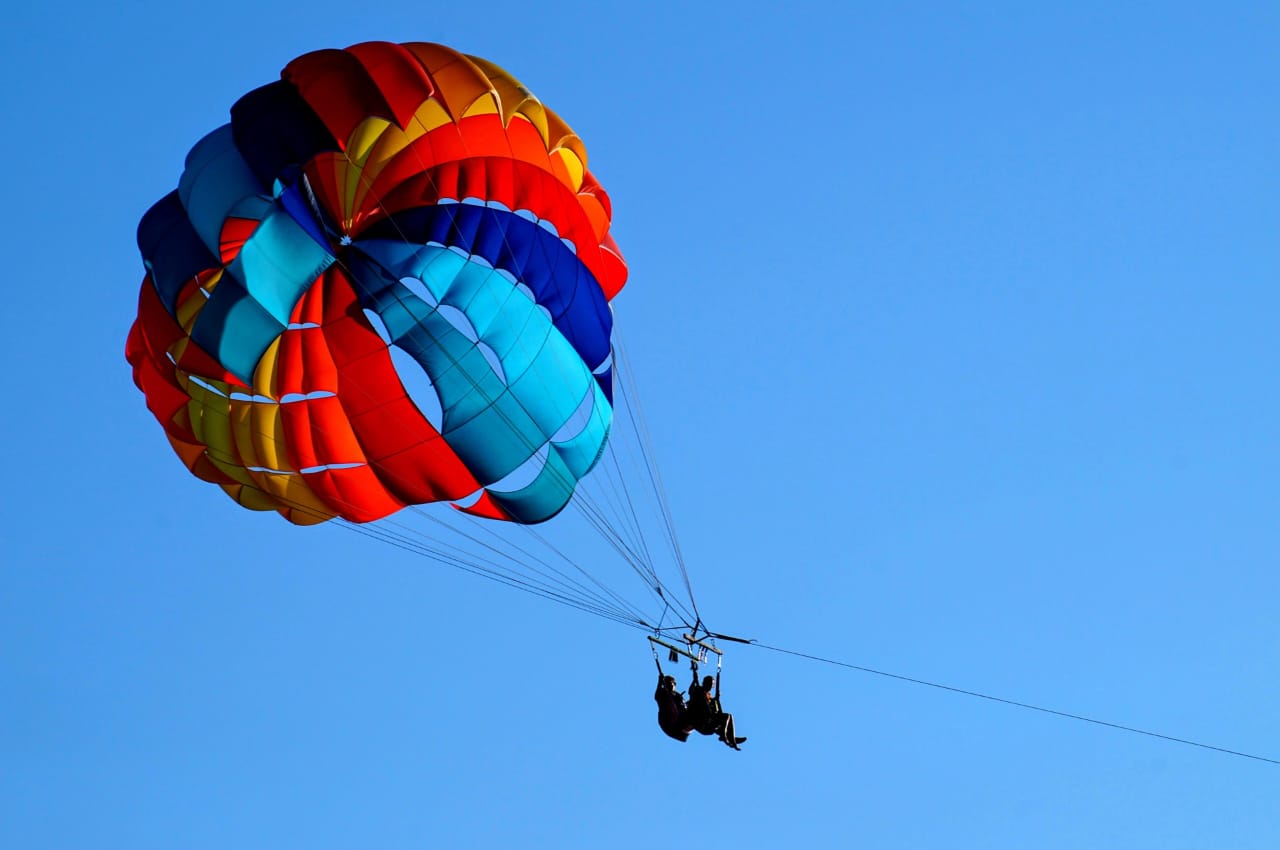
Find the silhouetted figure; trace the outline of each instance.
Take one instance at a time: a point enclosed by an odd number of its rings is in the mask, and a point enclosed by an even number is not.
[[[745,737],[736,737],[733,715],[723,711],[720,700],[720,689],[719,672],[714,679],[710,675],[704,676],[700,684],[697,678],[697,665],[695,661],[692,665],[693,671],[693,679],[689,687],[689,696],[685,714],[688,723],[698,732],[705,735],[715,734],[724,743],[734,749],[741,749],[738,745],[746,741]]]

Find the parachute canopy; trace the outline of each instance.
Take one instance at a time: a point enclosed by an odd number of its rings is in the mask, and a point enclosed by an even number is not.
[[[245,94],[230,110],[230,120],[192,147],[177,187],[143,215],[137,234],[146,272],[125,352],[136,382],[177,454],[195,476],[217,484],[246,508],[277,511],[294,523],[377,520],[407,505],[446,500],[473,514],[523,523],[543,522],[561,510],[604,449],[612,419],[611,299],[624,285],[627,270],[610,235],[610,200],[588,170],[585,146],[566,124],[510,75],[491,63],[430,43],[377,43],[309,53],[287,64],[280,80]]]

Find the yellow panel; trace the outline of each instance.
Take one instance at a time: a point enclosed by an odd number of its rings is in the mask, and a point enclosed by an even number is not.
[[[365,146],[362,150],[359,163],[362,167],[359,177],[359,183],[351,200],[353,209],[362,209],[366,207],[369,191],[382,169],[398,151],[403,150],[409,141],[409,136],[398,128],[380,119],[371,118],[361,123],[362,128],[374,120],[383,125],[376,138],[370,136],[364,140]],[[414,136],[422,135],[422,129],[416,129]]]
[[[496,98],[492,92],[486,92],[466,107],[461,117],[468,117],[476,115],[495,114],[499,113],[499,108]]]
[[[248,483],[252,480],[243,469],[230,428],[230,413],[227,399],[205,395],[212,402],[220,402],[220,407],[208,402],[203,403],[194,398],[187,405],[187,410],[191,415],[191,429],[196,438],[209,447],[205,453],[216,466],[238,481]]]
[[[224,489],[242,506],[249,509],[262,511],[271,510],[279,510],[280,506],[277,501],[254,486],[250,485],[241,486],[238,491],[233,493],[230,486],[224,485]]]
[[[412,121],[413,125],[420,126],[424,132],[432,130],[451,122],[452,118],[439,101],[434,98],[423,103],[414,114]]]
[[[414,44],[409,47],[428,70],[436,89],[437,97],[450,115],[458,116],[484,92],[492,89],[488,78],[472,59],[440,45],[432,44]]]
[[[252,383],[252,388],[255,395],[278,399],[279,395],[277,389],[277,368],[280,346],[283,335],[275,337],[255,367]]]
[[[340,177],[343,196],[342,201],[345,210],[352,212],[356,209],[355,200],[362,177],[362,171],[361,167],[344,154],[342,160],[342,167]]]
[[[500,67],[477,57],[472,57],[472,61],[487,74],[502,108],[504,124],[509,123],[513,115],[519,114],[526,118],[537,129],[545,144],[549,144],[546,110],[530,90]]]
[[[370,172],[371,179],[375,178],[385,165],[393,159],[411,143],[426,133],[425,128],[411,121],[405,131],[392,127],[382,134],[367,156],[365,166]]]
[[[549,150],[564,148],[571,150],[583,164],[584,170],[588,164],[588,158],[586,148],[582,141],[564,121],[554,112],[547,110],[548,130],[550,138]]]
[[[188,380],[185,387],[192,398],[187,406],[192,432],[198,440],[207,446],[206,456],[213,465],[233,480],[254,487],[253,474],[244,468],[232,434],[230,415],[231,400]]]
[[[191,379],[189,374],[176,368],[174,374],[180,387],[192,398],[196,398],[196,392],[208,394],[217,397],[228,398],[232,391],[232,386],[228,382],[205,377],[201,378],[202,383],[197,383]],[[208,384],[212,388],[212,391],[201,384]],[[237,391],[243,389],[237,384]]]
[[[190,334],[195,321],[207,302],[207,298],[198,292],[194,292],[177,305],[177,319],[186,334]],[[224,270],[220,269],[201,287],[207,292],[211,292],[221,277]]]
[[[263,465],[257,455],[253,431],[254,424],[251,420],[251,410],[253,403],[242,399],[231,399],[228,420],[231,438],[236,456],[245,467],[257,467]]]
[[[175,341],[170,347],[168,352],[173,358],[175,362],[180,361],[191,341],[189,336],[184,336]]]
[[[346,152],[348,159],[357,164],[363,166],[370,152],[380,137],[391,125],[386,119],[374,116],[366,117],[353,131],[347,143]]]
[[[300,474],[263,474],[263,482],[269,493],[280,503],[293,510],[286,517],[298,524],[307,525],[325,521],[336,515],[319,500]]]
[[[226,476],[248,487],[255,487],[252,474],[241,466],[226,461],[216,456],[210,452],[205,455],[213,465]]]
[[[584,163],[571,151],[565,148],[559,148],[553,154],[554,158],[559,159],[568,175],[569,181],[567,185],[576,193],[581,187],[585,171]]]
[[[260,460],[259,466],[274,470],[291,471],[295,468],[288,455],[280,408],[278,404],[271,402],[256,402],[252,409],[253,437],[255,441],[255,452]]]

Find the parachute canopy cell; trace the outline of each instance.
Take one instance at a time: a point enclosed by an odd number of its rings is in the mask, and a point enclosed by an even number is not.
[[[246,94],[230,109],[230,119],[192,147],[176,189],[147,210],[137,230],[146,273],[125,350],[136,382],[178,456],[195,476],[217,484],[245,508],[277,511],[292,522],[373,521],[411,504],[446,500],[473,514],[525,523],[545,521],[563,508],[604,449],[612,421],[611,300],[626,282],[626,267],[610,236],[610,200],[588,170],[585,146],[563,121],[500,67],[440,45],[377,43],[307,53],[287,65],[280,79]]]

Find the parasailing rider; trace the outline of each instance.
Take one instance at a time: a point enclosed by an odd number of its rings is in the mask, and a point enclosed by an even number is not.
[[[736,737],[733,716],[723,711],[720,700],[720,690],[719,671],[714,679],[709,675],[703,677],[700,684],[698,680],[698,667],[696,661],[691,661],[692,673],[692,680],[688,690],[689,696],[685,714],[687,722],[699,733],[705,735],[717,734],[719,740],[736,750],[740,749],[739,745],[747,740],[745,737]]]
[[[658,682],[654,697],[658,705],[658,723],[665,734],[681,742],[686,741],[693,727],[688,721],[687,710],[682,693],[676,689],[676,681],[674,676],[665,675],[655,655],[655,663],[658,668]]]

